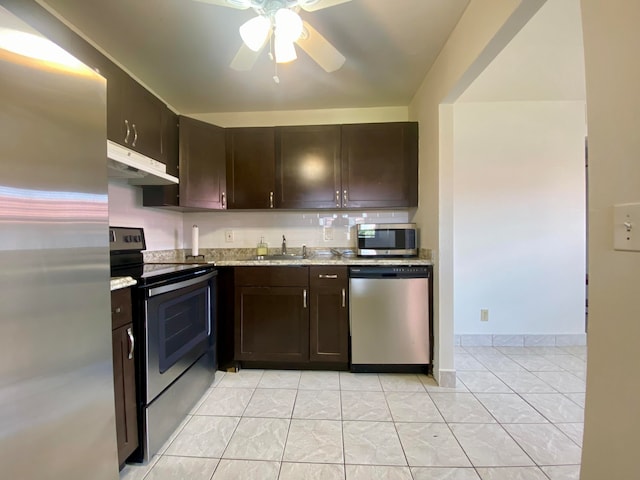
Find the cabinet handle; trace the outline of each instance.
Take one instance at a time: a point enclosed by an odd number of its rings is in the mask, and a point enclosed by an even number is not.
[[[112,310],[112,314],[117,314],[121,313],[122,310],[121,307],[116,307],[116,308]]]
[[[347,207],[348,203],[348,193],[346,189],[343,192],[343,207]]]
[[[134,133],[134,138],[132,144],[133,148],[134,146],[135,148],[138,137],[138,134],[135,123],[134,125],[133,123],[132,126]]]
[[[319,273],[318,278],[323,279],[337,279],[339,275],[335,274],[320,274]]]
[[[305,288],[303,291],[303,308],[307,309],[307,291]]]
[[[346,289],[344,288],[343,287],[341,292],[342,294],[342,307],[345,308],[346,308]]]
[[[336,207],[340,207],[340,193],[337,189],[335,198],[336,202]]]
[[[274,193],[272,192],[270,192],[269,197],[270,204],[270,208],[274,208]]]
[[[128,120],[126,118],[124,121],[126,128],[126,133],[124,141],[125,144],[128,144],[131,131]]]
[[[224,192],[222,192],[221,197],[222,208],[226,208],[226,193]]]
[[[128,359],[133,359],[134,349],[135,347],[135,343],[131,327],[130,327],[126,330],[129,340],[129,348]]]

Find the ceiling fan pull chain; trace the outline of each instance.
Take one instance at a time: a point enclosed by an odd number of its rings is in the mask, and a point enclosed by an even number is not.
[[[275,83],[279,85],[280,81],[278,74],[278,65],[275,58],[274,49],[273,36],[271,36],[269,41],[270,43],[270,47],[269,56],[272,61],[273,61],[274,67],[274,76],[272,77]]]

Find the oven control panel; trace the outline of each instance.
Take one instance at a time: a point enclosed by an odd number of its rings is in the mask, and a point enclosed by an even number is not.
[[[110,251],[127,251],[138,252],[146,249],[144,233],[143,228],[135,227],[109,227],[109,237]]]

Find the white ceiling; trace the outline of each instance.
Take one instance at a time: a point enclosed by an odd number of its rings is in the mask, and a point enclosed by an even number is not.
[[[543,6],[458,99],[459,102],[522,101],[586,101],[584,53],[580,4],[580,0],[547,0]]]
[[[227,112],[404,106],[409,103],[470,0],[356,0],[314,12],[301,11],[300,15],[333,44],[346,58],[346,64],[336,72],[326,73],[298,47],[298,59],[292,63],[278,66],[279,85],[273,81],[274,67],[265,50],[251,72],[238,72],[228,67],[241,44],[238,27],[256,14],[251,10],[240,10],[188,0],[119,0],[97,1],[39,0],[96,45],[179,113]]]

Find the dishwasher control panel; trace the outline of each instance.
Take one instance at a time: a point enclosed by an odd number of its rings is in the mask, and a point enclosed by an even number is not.
[[[351,267],[349,270],[349,274],[350,278],[429,278],[431,275],[431,266],[366,266],[362,267]]]

